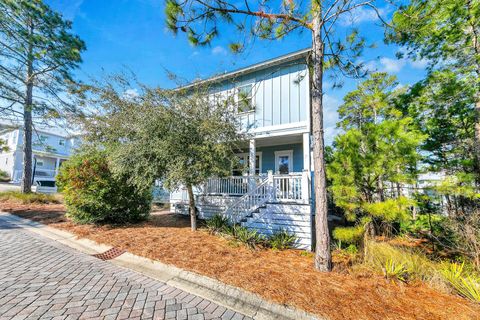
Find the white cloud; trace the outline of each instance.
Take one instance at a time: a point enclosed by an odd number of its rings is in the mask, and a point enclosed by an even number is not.
[[[387,8],[379,8],[378,10],[378,14],[372,9],[366,6],[362,6],[356,8],[350,12],[343,14],[340,18],[340,24],[344,26],[348,26],[361,23],[368,22],[374,22],[378,20],[378,15],[379,13],[381,17],[384,17],[388,12]]]
[[[135,88],[131,88],[124,91],[123,97],[126,99],[133,99],[139,96],[139,93],[137,89]]]
[[[430,62],[426,59],[419,59],[417,60],[411,60],[409,61],[412,68],[419,69],[425,69],[429,63]]]
[[[402,59],[391,59],[386,57],[382,57],[381,59],[380,57],[380,64],[382,65],[381,70],[390,73],[398,73],[405,66],[406,62],[406,60]]]
[[[226,55],[227,53],[226,49],[221,46],[217,46],[212,49],[212,54],[217,55]]]

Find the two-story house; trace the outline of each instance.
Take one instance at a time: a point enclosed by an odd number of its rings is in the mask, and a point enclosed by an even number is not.
[[[233,221],[249,228],[253,228],[264,234],[270,234],[282,229],[295,234],[298,239],[297,248],[310,248],[312,244],[313,216],[311,190],[312,160],[309,73],[305,61],[310,50],[306,49],[191,84],[191,85],[208,84],[214,95],[227,96],[235,96],[238,103],[238,113],[244,128],[247,128],[252,138],[246,143],[245,148],[238,156],[248,169],[232,170],[232,177],[222,178],[213,177],[204,185],[197,188],[197,206],[199,217],[205,219],[217,214],[227,216]],[[171,193],[171,210],[177,210],[188,198],[184,189]]]
[[[33,168],[34,181],[54,181],[59,168],[62,162],[68,159],[73,150],[80,141],[77,137],[51,133],[43,130],[34,130],[32,138]],[[4,140],[8,147],[7,151],[0,153],[0,170],[6,171],[10,176],[12,182],[17,183],[21,181],[23,172],[23,128],[17,128],[8,127],[0,130],[0,139]]]

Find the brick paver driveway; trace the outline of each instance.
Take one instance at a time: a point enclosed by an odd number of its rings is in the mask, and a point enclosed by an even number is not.
[[[55,242],[0,220],[0,319],[247,319],[246,317],[201,298],[132,271],[81,253]]]

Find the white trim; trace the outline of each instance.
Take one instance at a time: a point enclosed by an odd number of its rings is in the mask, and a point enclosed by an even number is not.
[[[289,163],[288,165],[289,173],[293,173],[293,150],[280,150],[274,152],[275,156],[275,172],[278,173],[279,171],[279,161],[278,161],[280,156],[289,156]]]

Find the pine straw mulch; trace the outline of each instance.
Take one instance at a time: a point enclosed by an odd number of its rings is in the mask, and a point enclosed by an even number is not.
[[[382,277],[369,274],[363,275],[334,272],[326,274],[314,271],[312,267],[312,256],[295,250],[276,251],[268,250],[250,250],[240,245],[236,245],[221,237],[210,235],[206,231],[190,232],[188,218],[165,213],[152,215],[149,221],[136,225],[120,226],[106,226],[76,225],[65,218],[63,205],[23,205],[1,202],[0,209],[61,229],[74,233],[78,236],[121,248],[135,254],[143,256],[218,279],[224,282],[250,291],[281,304],[288,304],[335,320],[348,319],[480,319],[480,307],[461,298],[436,291],[422,283],[402,284],[388,282]]]

